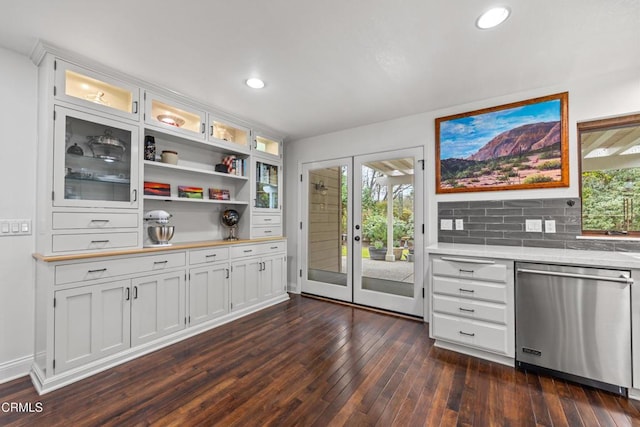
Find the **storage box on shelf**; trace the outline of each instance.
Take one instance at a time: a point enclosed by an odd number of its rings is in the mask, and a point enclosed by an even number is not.
[[[509,261],[480,258],[433,256],[431,260],[431,293],[432,303],[431,335],[436,341],[436,345],[513,366],[515,353],[513,263]]]

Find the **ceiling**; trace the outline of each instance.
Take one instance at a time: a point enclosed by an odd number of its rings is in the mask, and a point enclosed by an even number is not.
[[[28,56],[38,39],[219,108],[231,114],[263,124],[292,140],[532,89],[565,84],[576,79],[640,66],[640,0],[503,0],[512,9],[512,16],[501,26],[491,30],[476,30],[474,23],[479,14],[494,5],[493,0],[232,0],[183,0],[179,1],[153,0],[0,0],[0,45]],[[244,86],[244,80],[254,75],[266,80],[266,88],[256,91]]]

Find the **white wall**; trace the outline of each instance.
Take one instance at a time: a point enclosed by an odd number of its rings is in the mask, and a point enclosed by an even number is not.
[[[423,145],[425,150],[426,182],[425,212],[426,244],[437,241],[437,201],[575,197],[579,197],[578,170],[578,157],[576,122],[640,111],[640,69],[629,69],[567,84],[533,90],[397,119],[296,141],[287,142],[285,149],[285,192],[287,196],[285,206],[285,233],[288,238],[289,264],[289,288],[297,292],[298,267],[299,215],[299,176],[302,163]],[[569,116],[570,188],[466,193],[435,195],[435,118],[557,93],[569,91]]]
[[[0,219],[35,219],[37,120],[37,69],[27,57],[0,48],[0,147]],[[35,239],[33,233],[29,236],[0,237],[0,383],[12,378],[26,374],[30,368],[33,355],[34,337],[34,263],[31,255],[35,249]]]

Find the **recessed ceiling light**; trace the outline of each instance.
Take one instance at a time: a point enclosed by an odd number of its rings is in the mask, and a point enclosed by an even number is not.
[[[611,156],[613,154],[617,151],[617,148],[613,147],[608,147],[610,148],[597,148],[588,153],[584,158],[595,158]]]
[[[622,155],[636,154],[640,153],[640,145],[635,145],[631,147],[620,153]]]
[[[476,22],[476,26],[481,29],[489,29],[494,27],[502,23],[508,18],[510,14],[510,10],[506,7],[495,7],[485,12],[478,18]]]
[[[255,89],[259,89],[264,88],[265,84],[261,79],[255,78],[250,78],[246,80],[247,87],[248,86]]]

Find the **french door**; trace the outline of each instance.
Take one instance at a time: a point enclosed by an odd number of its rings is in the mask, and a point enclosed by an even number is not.
[[[417,316],[423,316],[423,270],[422,259],[423,189],[422,148],[416,148],[302,164],[301,290],[306,293]]]

